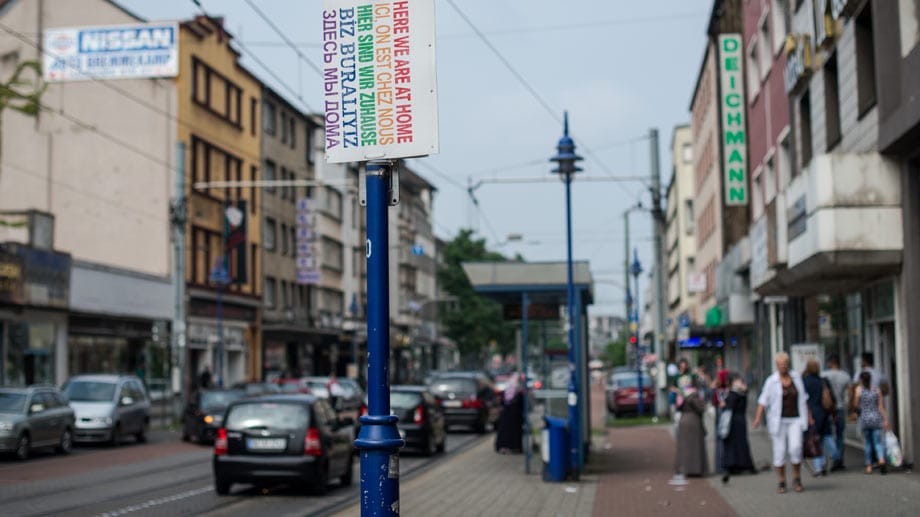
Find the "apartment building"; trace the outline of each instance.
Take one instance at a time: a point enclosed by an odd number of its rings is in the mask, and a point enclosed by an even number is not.
[[[697,301],[705,278],[697,269],[696,260],[695,211],[695,177],[693,165],[693,140],[690,125],[674,127],[671,144],[671,159],[673,166],[671,180],[667,188],[666,237],[668,273],[667,294],[668,319],[671,323],[667,329],[667,341],[673,345],[668,357],[676,355],[680,342],[688,340],[693,329],[700,330],[702,320]]]
[[[231,44],[232,36],[224,27],[222,18],[200,16],[180,23],[180,71],[176,81],[178,92],[178,140],[185,145],[188,192],[187,266],[188,318],[188,382],[192,382],[205,367],[211,368],[216,382],[226,385],[261,375],[263,354],[261,326],[262,294],[261,222],[263,218],[259,190],[254,187],[233,186],[228,188],[199,185],[219,181],[258,180],[261,157],[260,101],[262,93],[261,81],[239,63],[239,54]]]
[[[0,32],[0,75],[9,80],[17,68],[32,63],[44,67],[46,88],[40,98],[43,106],[33,118],[11,108],[2,111],[2,172],[0,176],[0,207],[3,211],[0,241],[8,243],[0,254],[5,294],[0,294],[0,384],[62,383],[69,375],[86,372],[145,372],[150,377],[168,374],[166,325],[172,316],[169,204],[174,183],[176,127],[171,118],[177,103],[176,83],[164,73],[144,73],[106,80],[57,59],[58,53],[73,49],[72,39],[59,37],[106,25],[137,27],[145,21],[107,0],[47,0],[43,2],[9,0],[0,2],[0,21],[14,32]],[[39,91],[42,78],[29,68],[22,68],[18,87],[23,94]],[[158,24],[163,34],[174,34],[173,24]],[[44,40],[53,37],[58,44],[53,47]]]

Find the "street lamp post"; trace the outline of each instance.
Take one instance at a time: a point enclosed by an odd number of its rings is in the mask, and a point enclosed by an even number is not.
[[[638,414],[641,416],[644,412],[644,398],[642,376],[642,358],[640,338],[640,328],[639,324],[641,307],[639,303],[639,277],[642,272],[642,268],[638,258],[637,249],[634,248],[634,259],[631,266],[631,272],[634,278],[634,283],[636,291],[635,302],[634,317],[636,325],[635,335],[637,384],[638,388]]]
[[[572,176],[582,170],[574,165],[583,158],[575,154],[575,143],[568,133],[568,119],[566,111],[564,118],[564,133],[557,144],[557,155],[549,159],[559,165],[552,172],[562,175],[565,186],[566,208],[567,270],[567,319],[566,326],[568,334],[568,358],[570,373],[569,383],[567,387],[568,395],[567,399],[568,407],[570,439],[570,464],[573,475],[577,480],[580,468],[581,424],[578,408],[578,376],[577,376],[575,331],[576,321],[573,276],[571,202],[571,186]]]

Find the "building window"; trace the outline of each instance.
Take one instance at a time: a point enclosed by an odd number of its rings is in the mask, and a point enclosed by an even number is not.
[[[237,85],[193,55],[192,60],[192,98],[195,103],[241,129],[241,123],[242,89]]]
[[[266,277],[265,283],[264,296],[264,302],[266,307],[271,308],[275,308],[277,301],[276,294],[277,282],[275,278],[270,277]]]
[[[263,104],[263,128],[266,134],[272,135],[276,135],[276,108],[273,103],[266,101]]]
[[[749,101],[753,101],[759,93],[760,83],[760,76],[758,70],[758,42],[754,40],[749,44],[748,54],[748,58],[746,61],[747,77]]]
[[[305,146],[306,160],[308,164],[312,165],[314,162],[313,148],[314,142],[314,129],[308,121],[305,128]]]
[[[683,163],[688,164],[692,163],[693,157],[693,148],[691,143],[687,143],[682,145],[681,155]]]
[[[768,13],[764,12],[759,25],[759,50],[758,54],[760,78],[761,82],[765,79],[769,72],[772,64],[771,41],[769,30],[769,20]]]
[[[693,199],[687,199],[684,201],[685,205],[685,218],[686,234],[691,235],[695,232],[695,225],[694,204]]]
[[[829,151],[839,143],[842,135],[841,131],[837,56],[835,53],[827,61],[823,69],[825,110],[825,117],[827,140],[826,149]]]
[[[286,224],[282,223],[281,226],[281,255],[288,255],[288,228]]]
[[[282,129],[281,138],[281,142],[286,144],[288,137],[288,118],[286,112],[281,111],[281,131]]]
[[[787,132],[781,141],[778,147],[777,160],[777,173],[780,191],[785,190],[789,183],[791,174],[791,153],[790,140]]]
[[[257,200],[259,197],[259,190],[254,184],[258,177],[257,167],[254,165],[250,165],[250,178],[254,185],[250,187],[250,211],[252,214],[256,214],[257,204]]]
[[[289,140],[290,148],[294,150],[296,143],[295,135],[296,127],[296,120],[294,116],[289,117]]]
[[[270,160],[266,160],[264,168],[263,180],[267,181],[272,181],[276,180],[276,164]],[[275,192],[275,186],[267,186],[264,190],[268,192]]]
[[[283,280],[280,282],[281,290],[282,308],[286,309],[290,307],[290,298],[289,283]]]
[[[280,187],[280,195],[282,199],[287,199],[289,187],[286,183],[282,183]],[[279,178],[282,182],[286,182],[287,178],[287,170],[283,165],[280,169],[280,174]]]
[[[291,255],[295,255],[297,247],[296,232],[296,226],[292,225],[289,229],[290,235],[290,243]]]
[[[324,237],[321,244],[322,267],[332,269],[338,271],[344,271],[344,266],[343,247],[341,243]]]
[[[269,217],[265,219],[265,224],[263,240],[263,246],[266,251],[274,251],[276,248],[276,221],[272,218]]]
[[[340,220],[342,219],[342,197],[341,193],[331,188],[326,188],[324,198],[324,211],[330,216]]]
[[[771,21],[773,29],[772,38],[772,46],[773,54],[777,55],[783,50],[787,31],[785,12],[787,0],[772,0],[770,7]]]
[[[872,9],[871,3],[866,5],[856,19],[855,24],[857,79],[858,101],[858,110],[860,118],[876,104],[877,98],[875,68],[874,42],[871,13]]]
[[[799,125],[800,151],[801,159],[799,172],[809,164],[813,156],[812,139],[812,128],[810,98],[810,91],[806,90],[799,100]]]
[[[257,130],[257,118],[258,102],[255,97],[251,97],[250,102],[250,122],[251,134],[255,137]]]
[[[764,194],[765,204],[771,203],[776,194],[776,188],[775,165],[774,155],[770,154],[765,162],[763,175],[764,181]]]

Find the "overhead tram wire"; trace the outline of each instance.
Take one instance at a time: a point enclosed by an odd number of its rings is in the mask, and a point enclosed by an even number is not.
[[[457,5],[454,0],[446,0],[451,6],[460,16],[473,30],[482,41],[515,77],[531,95],[544,109],[554,121],[561,125],[563,121],[558,112],[552,108],[549,104],[523,76],[523,75],[514,68],[509,61],[491,42],[485,35]],[[583,144],[580,144],[584,151],[592,160],[598,163],[607,176],[614,177],[614,175],[607,166],[596,157],[589,147]],[[623,192],[629,196],[633,197],[636,195],[630,192],[619,182],[614,182]]]
[[[421,165],[451,185],[465,192],[467,191],[467,187],[461,183],[456,179],[445,173],[427,161],[421,160],[413,161],[413,165]]]
[[[604,20],[589,22],[584,22],[538,26],[530,26],[522,28],[483,32],[487,35],[492,36],[514,35],[532,33],[542,33],[554,31],[579,30],[587,28],[597,28],[630,24],[657,23],[706,17],[709,13],[705,12],[692,13],[688,12],[665,15]],[[277,47],[286,46],[286,42],[253,40],[245,43],[254,47]],[[455,33],[438,35],[438,40],[444,40],[468,38],[476,35],[467,33]],[[313,42],[291,42],[299,48],[321,48],[321,43]]]
[[[304,55],[293,41],[286,35],[279,28],[252,0],[244,0],[245,2],[274,31],[295,53],[298,57],[301,60],[322,77],[323,73],[320,67]]]
[[[302,94],[297,92],[277,75],[274,71],[241,41],[237,40],[236,43],[244,53],[254,61],[286,90],[298,100],[302,106],[306,109],[308,113],[317,113],[304,99]],[[213,18],[204,8],[199,0],[190,0],[191,3],[194,4],[203,15],[209,18]]]

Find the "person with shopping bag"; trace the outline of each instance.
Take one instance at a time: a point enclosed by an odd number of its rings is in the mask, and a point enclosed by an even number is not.
[[[887,467],[884,443],[882,437],[882,430],[888,432],[890,429],[884,405],[880,388],[872,385],[872,374],[868,371],[862,371],[859,376],[860,382],[855,391],[854,396],[858,402],[859,425],[864,437],[865,465],[865,474],[872,474],[872,454],[874,450],[878,461],[881,474],[887,474]]]

